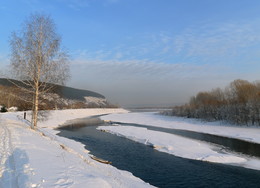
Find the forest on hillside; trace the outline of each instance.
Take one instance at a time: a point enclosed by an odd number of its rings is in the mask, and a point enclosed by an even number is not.
[[[86,90],[81,90],[67,87],[58,85],[52,85],[55,86],[51,90],[39,96],[39,109],[42,110],[65,109],[93,108],[117,108],[118,106],[112,104],[107,101],[105,97],[97,93]],[[33,94],[25,91],[22,87],[18,87],[10,82],[10,85],[0,83],[0,112],[6,112],[9,108],[16,109],[20,111],[27,110],[32,110],[32,102]],[[16,81],[17,85],[22,82]]]
[[[204,119],[209,121],[216,120],[221,120],[226,121],[230,123],[241,125],[255,125],[260,126],[260,82],[251,82],[244,80],[237,79],[232,82],[224,89],[217,88],[210,91],[203,92],[199,92],[196,96],[191,97],[190,101],[186,104],[181,106],[177,106],[173,108],[171,115],[184,117],[191,118],[197,118]]]

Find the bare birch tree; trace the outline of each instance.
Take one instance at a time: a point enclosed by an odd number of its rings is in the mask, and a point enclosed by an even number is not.
[[[32,107],[32,123],[31,128],[37,127],[38,111],[40,96],[52,89],[54,83],[63,85],[65,81],[69,78],[69,62],[67,53],[61,49],[61,37],[57,34],[55,25],[52,19],[48,16],[41,14],[33,14],[25,21],[21,31],[12,33],[10,41],[11,51],[11,71],[13,76],[23,83],[17,86],[23,89],[23,91],[29,93],[31,97]]]

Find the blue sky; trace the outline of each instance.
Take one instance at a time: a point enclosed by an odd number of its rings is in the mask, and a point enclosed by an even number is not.
[[[191,96],[202,90],[209,90],[213,88],[226,86],[230,82],[238,78],[252,81],[259,80],[260,66],[260,1],[256,0],[130,0],[7,0],[0,3],[0,61],[2,70],[8,65],[10,50],[8,43],[8,39],[12,31],[19,30],[24,20],[32,13],[38,12],[48,14],[53,18],[57,26],[57,31],[62,37],[64,46],[71,55],[71,79],[68,83],[69,86],[96,91],[102,93],[111,101],[125,106],[136,105],[154,105],[177,104],[188,101]]]

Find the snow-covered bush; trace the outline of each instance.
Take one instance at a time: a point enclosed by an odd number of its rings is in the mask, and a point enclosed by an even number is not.
[[[8,112],[14,112],[18,111],[18,107],[10,107],[9,109],[8,107]]]

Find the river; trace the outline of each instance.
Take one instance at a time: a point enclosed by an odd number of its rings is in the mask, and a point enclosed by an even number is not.
[[[98,157],[112,162],[112,165],[119,169],[126,170],[133,173],[134,175],[151,184],[158,187],[165,187],[169,188],[176,187],[260,187],[260,171],[248,169],[241,167],[205,162],[177,157],[166,153],[160,152],[148,146],[120,137],[104,132],[96,130],[97,126],[85,126],[87,127],[73,128],[69,127],[61,129],[59,136],[61,136],[76,140],[84,144],[86,149],[90,151],[94,155]]]

